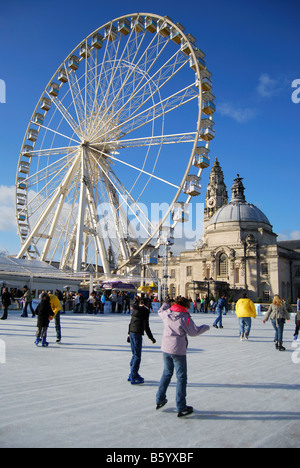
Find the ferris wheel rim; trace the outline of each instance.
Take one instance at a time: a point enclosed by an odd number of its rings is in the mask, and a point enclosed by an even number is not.
[[[169,208],[155,230],[154,230],[145,243],[141,245],[139,249],[133,254],[136,256],[150,243],[165,223],[182,192],[183,188],[191,169],[195,153],[199,139],[199,134],[201,123],[202,111],[202,96],[201,75],[196,56],[192,46],[190,54],[191,55],[196,66],[196,76],[200,83],[198,97],[198,115],[193,146],[186,170],[180,184],[174,197],[170,204]],[[17,185],[19,169],[22,155],[22,150],[24,147],[27,139],[27,135],[33,122],[33,118],[38,109],[42,99],[47,92],[47,90],[57,75],[59,71],[67,62],[70,57],[78,50],[81,45],[85,43],[95,34],[109,25],[111,25],[125,18],[140,17],[138,16],[153,18],[160,20],[166,20],[166,17],[165,17],[151,13],[133,13],[124,15],[118,17],[105,23],[90,34],[77,45],[57,69],[47,84],[34,110],[26,130],[22,144],[18,164],[16,180],[16,195],[17,193]],[[191,43],[184,32],[168,17],[167,22],[178,31],[181,37],[185,39],[187,43]],[[69,136],[65,136],[69,141],[72,140],[77,143],[79,148],[83,143]],[[118,270],[129,264],[129,260],[121,265]],[[18,229],[20,234],[20,227],[18,222]],[[187,204],[190,200],[190,196],[188,198]]]

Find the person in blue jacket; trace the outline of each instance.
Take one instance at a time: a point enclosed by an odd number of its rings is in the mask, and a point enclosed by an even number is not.
[[[219,299],[218,299],[214,306],[215,310],[218,315],[213,325],[213,327],[217,328],[223,328],[222,322],[222,318],[223,310],[225,309],[226,314],[228,311],[228,305],[225,294]]]

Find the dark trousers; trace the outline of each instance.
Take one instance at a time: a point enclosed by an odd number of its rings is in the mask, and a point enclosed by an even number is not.
[[[277,320],[271,320],[273,327],[275,331],[275,336],[274,341],[282,343],[283,341],[283,335],[285,320],[283,319],[279,319]]]
[[[58,312],[54,319],[55,323],[56,332],[56,336],[57,340],[61,340],[61,331],[60,316],[60,312]]]
[[[296,329],[295,327],[295,332],[294,336],[298,335],[299,334],[300,324],[300,319],[297,320],[297,316],[295,319]]]
[[[3,314],[1,318],[2,320],[6,320],[8,315],[8,307],[10,306],[5,306],[4,304],[3,309]]]
[[[28,316],[27,311],[27,310],[28,305],[30,309],[33,316],[35,316],[35,313],[32,307],[32,303],[30,302],[29,302],[25,303],[25,304],[22,315],[23,317],[27,317]]]
[[[131,378],[135,380],[138,376],[138,372],[140,367],[141,362],[142,350],[142,339],[143,341],[142,335],[135,333],[130,332],[130,341],[132,353],[132,358],[130,363],[131,371]]]

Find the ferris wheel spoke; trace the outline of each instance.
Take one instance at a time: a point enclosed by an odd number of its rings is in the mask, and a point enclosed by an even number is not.
[[[114,78],[118,70],[123,67],[123,68],[127,69],[126,72],[125,77],[117,89],[117,93],[111,94],[110,105],[107,106],[104,113],[103,118],[105,118],[107,114],[112,114],[112,109],[114,109],[115,105],[118,104],[118,108],[120,106],[119,99],[124,100],[124,88],[126,92],[126,85],[128,86],[130,77],[132,76],[137,69],[140,62],[147,56],[147,52],[150,47],[154,41],[154,37],[150,44],[142,54],[135,65],[135,61],[145,38],[145,33],[139,36],[134,34],[132,29],[125,46],[123,53],[120,58],[115,58],[115,53],[112,58],[112,63],[117,60],[117,64],[113,70]],[[107,90],[109,92],[109,86]],[[134,43],[135,47],[132,46]],[[125,56],[126,52],[128,54]]]
[[[123,136],[147,124],[184,105],[193,100],[198,98],[198,94],[194,91],[194,85],[190,85],[183,89],[158,102],[136,115],[130,117],[126,120],[112,129],[113,133],[117,130],[122,133]],[[106,135],[107,139],[109,137],[107,130]]]
[[[76,122],[70,113],[65,107],[58,97],[52,97],[52,100],[52,101],[61,114],[72,129],[75,134],[80,138],[79,123],[80,122]],[[51,97],[50,95],[49,95],[48,93],[49,97]]]
[[[154,37],[150,43],[136,63],[130,61],[122,63],[123,67],[127,67],[128,71],[119,89],[118,93],[115,97],[109,109],[107,109],[104,115],[105,116],[113,106],[114,103],[119,99],[121,99],[121,108],[116,111],[115,114],[111,114],[110,120],[108,122],[115,119],[128,105],[132,106],[133,98],[137,94],[137,90],[143,81],[148,79],[147,78],[146,70],[150,70],[158,59],[167,45],[167,43],[161,36],[156,33]],[[138,75],[142,77],[138,80],[138,84],[135,84]],[[142,43],[142,40],[137,48],[137,52]],[[138,104],[140,105],[142,99],[138,99]],[[94,133],[91,138],[97,138]],[[134,59],[135,60],[137,54],[136,52]],[[130,89],[133,85],[133,91]],[[131,77],[133,81],[129,81]]]
[[[146,104],[149,100],[154,98],[155,95],[160,93],[161,89],[185,66],[188,60],[177,51],[168,61],[163,64],[164,65],[151,76],[149,74],[150,69],[145,72],[138,85],[127,101],[127,107],[123,106],[124,114],[129,114],[129,117],[133,115]],[[120,120],[124,120],[124,115],[120,113]],[[143,81],[145,82],[140,86]]]
[[[72,165],[76,156],[76,154],[69,158],[70,154],[68,154],[62,158],[51,163],[34,173],[30,175],[27,179],[27,188],[34,187],[38,182],[40,183],[44,181],[44,179],[49,181],[47,184],[43,186],[43,191],[52,181],[51,177],[54,175],[53,179],[59,179],[60,174],[64,172],[69,169],[70,165]]]
[[[118,43],[118,48],[114,47],[112,53],[109,46],[106,51],[107,55],[106,61],[111,64],[111,69],[107,70],[102,67],[98,82],[104,81],[101,88],[103,90],[102,94],[101,105],[98,110],[96,117],[94,120],[95,124],[99,118],[101,112],[101,118],[103,121],[107,120],[107,115],[109,115],[116,104],[123,91],[123,85],[127,82],[127,78],[130,74],[129,69],[127,70],[126,75],[121,84],[115,84],[117,72],[119,72],[122,77],[122,73],[120,70],[129,59],[132,53],[130,45],[131,40],[137,43],[137,36],[134,36],[132,29],[126,44],[120,57],[118,57],[118,51],[120,44],[120,37]],[[133,61],[138,53],[143,41],[145,35],[142,35],[142,39],[135,47]],[[91,133],[91,139],[93,139],[95,134],[98,131],[96,126],[94,126],[94,132]],[[95,96],[93,107],[95,107],[95,103],[99,100],[97,94]],[[109,80],[105,80],[108,75]],[[133,35],[134,39],[131,39]]]
[[[28,249],[32,241],[38,234],[39,230],[46,220],[51,211],[54,207],[58,200],[61,195],[68,186],[74,175],[76,170],[77,170],[80,159],[78,156],[77,159],[69,170],[64,179],[61,185],[57,188],[52,197],[49,201],[43,213],[34,226],[31,231],[30,234],[22,246],[17,258],[22,258]]]
[[[69,85],[72,97],[73,103],[77,117],[81,136],[84,136],[86,130],[84,125],[85,123],[85,101],[83,96],[82,95],[82,90],[80,87],[78,79],[76,74],[74,73],[70,73],[69,78]]]
[[[153,228],[152,224],[145,214],[143,212],[144,220],[142,220],[138,214],[141,210],[132,196],[125,188],[114,173],[109,165],[103,160],[98,159],[91,153],[90,153],[92,157],[115,189],[118,193],[123,202],[119,205],[125,204],[129,210],[138,220],[145,230],[145,232],[150,236],[150,232],[148,226]]]
[[[118,162],[137,171],[150,177],[160,181],[177,189],[180,187],[164,179],[159,177],[133,165],[121,160],[110,154],[108,154],[95,148],[91,146],[91,149],[99,153],[106,158],[108,158]]]
[[[72,153],[77,151],[81,147],[77,146],[67,146],[69,147],[64,147],[54,148],[35,150],[31,150],[29,153],[30,157],[34,158],[41,157],[48,157],[55,156],[63,154],[71,155]]]
[[[152,146],[171,144],[186,143],[191,143],[195,141],[196,132],[189,132],[191,133],[186,133],[167,135],[163,135],[147,137],[142,138],[124,139],[115,140],[108,143],[117,149],[135,147],[142,147],[151,145]]]
[[[33,123],[39,127],[43,129],[51,132],[55,134],[56,135],[63,137],[69,140],[69,141],[73,141],[77,143],[79,146],[81,143],[81,142],[71,137],[61,133],[56,130],[53,129],[49,127],[42,124],[38,124],[35,122],[30,122]]]

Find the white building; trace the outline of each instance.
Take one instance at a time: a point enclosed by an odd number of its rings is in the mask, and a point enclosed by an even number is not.
[[[169,256],[168,286],[169,292],[172,296],[181,295],[194,297],[195,293],[204,296],[209,292],[215,296],[223,292],[234,300],[240,296],[241,292],[246,290],[251,298],[255,301],[259,298],[264,302],[269,300],[275,294],[279,294],[284,298],[295,302],[300,295],[300,240],[296,241],[279,242],[267,217],[260,209],[246,201],[243,180],[238,174],[232,187],[232,196],[229,203],[223,172],[217,159],[216,159],[211,171],[209,184],[207,188],[204,215],[204,233],[203,242],[197,245],[196,249],[182,252],[179,256]],[[162,279],[162,260],[160,259],[156,268],[156,274]]]

